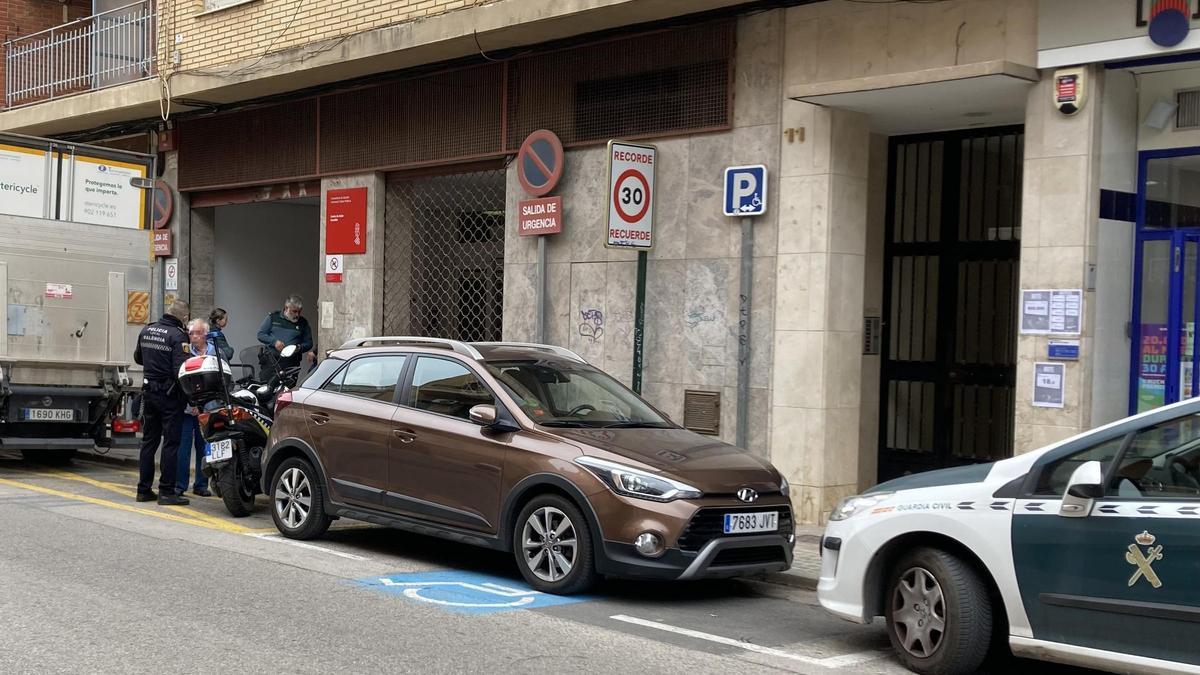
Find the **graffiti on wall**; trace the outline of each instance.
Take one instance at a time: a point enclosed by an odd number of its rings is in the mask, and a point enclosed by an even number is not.
[[[580,310],[581,318],[581,322],[578,328],[579,335],[588,339],[594,342],[600,339],[604,332],[604,315],[600,309],[588,309]]]

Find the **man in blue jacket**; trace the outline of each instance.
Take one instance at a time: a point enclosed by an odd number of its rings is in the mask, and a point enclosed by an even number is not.
[[[311,329],[306,319],[301,315],[303,308],[303,299],[298,295],[294,294],[285,299],[283,310],[273,312],[266,317],[258,332],[258,340],[263,345],[260,355],[260,367],[263,378],[268,377],[274,373],[276,360],[282,369],[299,365],[303,356],[314,348]],[[279,354],[287,345],[295,345],[297,349],[294,355],[288,358],[280,358]]]

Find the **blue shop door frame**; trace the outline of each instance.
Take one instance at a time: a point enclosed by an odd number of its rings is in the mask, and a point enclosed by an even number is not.
[[[1200,195],[1200,147],[1176,150],[1142,152],[1140,156],[1133,314],[1131,335],[1132,351],[1130,387],[1130,413],[1141,412],[1197,395],[1200,352],[1197,343],[1197,318],[1200,314],[1200,207],[1181,203],[1183,199],[1195,200],[1191,195]]]

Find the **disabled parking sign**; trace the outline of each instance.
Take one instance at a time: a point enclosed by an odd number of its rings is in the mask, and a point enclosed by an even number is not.
[[[746,217],[764,215],[767,205],[767,174],[766,167],[761,165],[726,167],[724,178],[724,215]]]
[[[522,581],[471,572],[455,571],[430,572],[390,575],[357,580],[357,583],[383,592],[403,597],[411,601],[432,605],[453,612],[467,614],[490,614],[529,609],[536,609],[586,601],[587,597],[573,596],[568,597],[547,594],[532,590]]]

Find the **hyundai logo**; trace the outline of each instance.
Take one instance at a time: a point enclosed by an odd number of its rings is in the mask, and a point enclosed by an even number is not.
[[[750,488],[743,488],[737,491],[736,495],[738,499],[746,503],[751,503],[756,502],[759,496],[757,492]]]
[[[53,398],[47,396],[42,399],[42,405],[48,408],[53,405]]]

